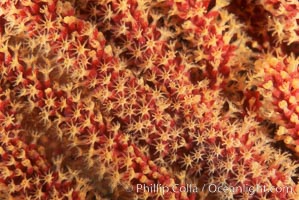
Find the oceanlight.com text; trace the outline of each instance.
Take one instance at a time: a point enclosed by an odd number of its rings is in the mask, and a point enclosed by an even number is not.
[[[234,194],[247,193],[250,195],[254,195],[256,193],[292,193],[294,192],[294,188],[290,186],[283,186],[279,187],[279,186],[275,187],[273,186],[269,187],[265,185],[258,185],[260,184],[253,186],[249,185],[235,186],[211,184],[205,184],[201,187],[196,186],[192,184],[188,184],[184,185],[175,184],[172,186],[167,186],[160,184],[152,184],[148,185],[144,184],[137,184],[136,189],[138,194],[139,193],[145,193],[143,192],[152,193],[159,193],[163,194],[168,193],[180,193],[184,192],[189,193],[197,193],[201,191],[207,191],[210,193],[225,193],[229,192]]]

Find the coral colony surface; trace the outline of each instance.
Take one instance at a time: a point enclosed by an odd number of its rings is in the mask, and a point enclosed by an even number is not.
[[[0,0],[0,200],[190,200],[205,199],[216,200],[235,199],[278,200],[299,199],[299,11],[299,2],[294,0],[85,0]]]

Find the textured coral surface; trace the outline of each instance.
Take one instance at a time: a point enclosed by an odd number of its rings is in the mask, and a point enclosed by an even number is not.
[[[249,199],[299,199],[298,167],[299,145],[299,4],[297,0],[139,0],[0,0],[0,200],[119,200],[146,200]]]

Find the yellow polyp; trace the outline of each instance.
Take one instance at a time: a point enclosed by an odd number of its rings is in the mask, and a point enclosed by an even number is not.
[[[266,89],[272,89],[273,87],[273,83],[270,79],[267,83],[263,84],[263,87]]]
[[[293,79],[292,82],[292,84],[291,84],[294,89],[299,89],[299,79]]]
[[[3,155],[5,151],[4,150],[0,145],[0,155]]]
[[[286,128],[282,126],[280,126],[277,132],[277,135],[280,136],[285,134],[286,132]]]
[[[155,171],[152,175],[154,179],[155,179],[159,178],[159,174],[156,172]]]
[[[98,36],[97,34],[97,40],[100,41],[104,41],[105,39],[105,38],[102,32],[99,32]]]
[[[272,57],[268,59],[268,63],[273,66],[277,65],[278,61],[278,59],[274,57]]]
[[[184,191],[179,194],[182,196],[179,196],[183,199],[188,199],[187,193]]]
[[[293,139],[292,137],[288,136],[284,139],[284,143],[287,144],[292,144],[294,140]]]
[[[175,185],[175,181],[172,177],[169,181],[169,185]]]
[[[295,152],[299,153],[299,147],[298,144],[295,148]]]
[[[278,188],[279,187],[283,187],[283,183],[280,179],[277,183]]]
[[[144,170],[143,171],[144,174],[149,174],[151,171],[149,167],[150,166],[146,166]]]
[[[182,26],[183,26],[184,29],[191,29],[193,26],[194,28],[194,26],[191,21],[188,21],[184,22]]]
[[[280,74],[283,79],[287,79],[289,76],[289,74],[287,72],[283,71],[281,71]]]
[[[287,101],[283,100],[281,101],[280,101],[278,105],[279,107],[280,108],[284,110],[285,109],[289,106],[288,105]]]
[[[146,183],[148,179],[145,175],[142,175],[141,179],[140,177],[140,182],[142,183]]]
[[[140,164],[142,161],[143,160],[139,157],[138,157],[135,159],[136,163]]]
[[[63,22],[67,24],[71,24],[76,22],[77,18],[73,16],[67,16],[63,18]]]
[[[161,169],[160,169],[162,174],[167,174],[167,169],[165,167],[161,167]]]
[[[252,43],[252,47],[255,48],[259,48],[259,43],[255,41],[253,42]]]
[[[296,98],[294,96],[290,96],[289,101],[290,104],[296,104],[297,102]],[[296,110],[297,110],[297,107],[296,107]],[[299,107],[298,108],[299,109]],[[298,111],[299,111],[299,110]]]
[[[129,146],[128,149],[128,153],[134,153],[134,148],[131,146]]]
[[[293,113],[290,118],[290,121],[294,123],[298,123],[299,122],[297,114]]]
[[[49,94],[53,91],[52,90],[51,88],[47,88],[45,91],[46,94],[49,95],[51,95]]]
[[[107,45],[104,49],[104,51],[107,55],[112,56],[113,55],[112,48],[110,45]]]
[[[148,163],[148,165],[152,167],[156,165],[155,164],[154,162],[150,160]]]
[[[96,53],[93,49],[92,51],[88,52],[88,56],[91,58],[95,58],[96,57]]]

